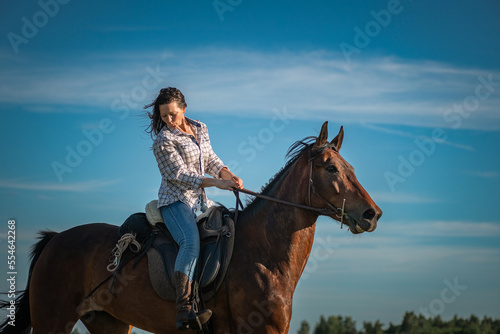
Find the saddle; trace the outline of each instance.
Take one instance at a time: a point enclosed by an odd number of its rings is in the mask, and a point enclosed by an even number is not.
[[[141,243],[142,249],[139,255],[139,260],[142,255],[147,254],[150,280],[155,290],[161,298],[172,301],[176,300],[174,277],[174,266],[178,251],[178,247],[164,223],[160,213],[156,206],[156,201],[153,201],[146,206],[146,213],[136,213],[127,218],[119,229],[119,237],[129,233],[135,234],[137,242]],[[230,211],[223,206],[212,207],[196,219],[200,237],[200,256],[197,264],[195,276],[200,296],[205,301],[213,297],[221,285],[224,278],[232,256],[234,245],[234,223]]]

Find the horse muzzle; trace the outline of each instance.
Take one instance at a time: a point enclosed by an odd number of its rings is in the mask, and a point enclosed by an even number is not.
[[[347,222],[346,222],[350,230],[353,234],[357,234],[365,232],[371,232],[375,230],[377,226],[377,222],[382,215],[382,210],[378,206],[375,208],[369,208],[359,215],[359,219],[355,219],[352,215],[345,214]]]

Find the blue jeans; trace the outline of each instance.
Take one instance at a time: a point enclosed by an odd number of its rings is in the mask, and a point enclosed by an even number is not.
[[[160,210],[164,221],[173,238],[179,246],[179,251],[176,260],[174,270],[182,272],[187,275],[190,280],[193,280],[197,261],[198,261],[200,249],[200,245],[199,234],[195,219],[195,216],[193,212],[185,203],[178,201],[166,206],[161,207]]]

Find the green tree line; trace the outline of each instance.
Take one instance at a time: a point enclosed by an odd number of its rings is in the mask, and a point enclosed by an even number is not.
[[[493,319],[489,317],[484,317],[480,320],[476,315],[472,315],[467,319],[459,318],[456,314],[451,320],[445,321],[438,315],[433,318],[427,318],[422,315],[417,315],[412,312],[405,312],[401,324],[394,324],[390,323],[386,326],[378,320],[374,322],[363,322],[362,330],[356,330],[356,323],[351,317],[333,316],[326,318],[322,315],[313,330],[307,321],[303,320],[297,334],[500,334],[500,319]],[[79,329],[74,329],[72,334],[80,334]]]
[[[76,328],[72,330],[71,334],[81,334],[80,330],[77,328]],[[131,334],[137,334],[137,332],[132,331]],[[87,331],[85,331],[84,334],[89,334],[89,332]]]
[[[487,317],[480,319],[476,315],[472,315],[467,319],[459,318],[456,314],[451,320],[445,321],[438,315],[433,318],[427,318],[422,315],[417,315],[412,312],[405,312],[401,324],[396,324],[390,323],[386,326],[378,320],[374,322],[363,322],[362,330],[356,330],[356,323],[351,317],[333,316],[326,318],[322,315],[319,320],[315,325],[313,330],[307,321],[303,320],[297,334],[500,334],[500,320]]]

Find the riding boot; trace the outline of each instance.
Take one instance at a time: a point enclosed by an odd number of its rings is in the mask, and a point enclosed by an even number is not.
[[[177,309],[176,326],[178,330],[182,330],[191,329],[196,331],[201,330],[202,324],[208,321],[212,314],[211,310],[203,310],[196,314],[193,308],[192,302],[193,298],[191,288],[192,283],[186,275],[180,271],[176,271],[174,275],[175,276],[175,280],[177,299],[176,301],[177,305]]]

